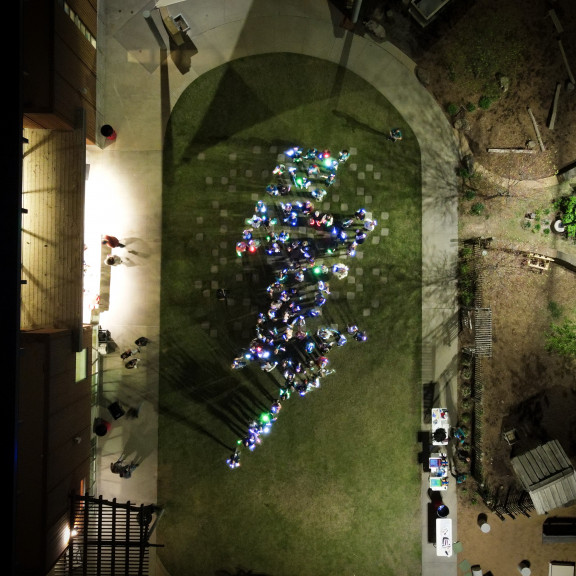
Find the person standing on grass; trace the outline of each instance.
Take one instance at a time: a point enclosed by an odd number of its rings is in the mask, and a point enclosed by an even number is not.
[[[126,246],[120,242],[117,237],[109,235],[105,235],[103,238],[102,243],[103,245],[107,245],[111,248],[123,248]]]
[[[240,452],[236,449],[232,455],[226,460],[227,465],[232,469],[238,468],[240,465]]]
[[[403,139],[402,131],[398,128],[394,128],[390,130],[390,131],[388,139],[395,143],[397,141],[399,141]]]

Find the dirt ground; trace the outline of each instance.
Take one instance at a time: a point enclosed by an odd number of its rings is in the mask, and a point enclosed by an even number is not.
[[[572,461],[576,463],[576,365],[544,350],[544,336],[553,321],[576,314],[575,273],[553,262],[545,273],[527,267],[525,252],[554,253],[555,249],[575,252],[573,243],[543,231],[554,217],[548,213],[554,193],[555,173],[576,161],[576,97],[570,65],[576,69],[576,6],[573,0],[485,0],[467,1],[453,0],[434,23],[424,29],[414,22],[402,0],[366,1],[366,13],[384,26],[387,38],[417,62],[419,76],[441,106],[460,137],[462,155],[471,152],[483,177],[469,184],[477,198],[460,202],[460,238],[494,237],[482,262],[482,305],[492,309],[493,335],[492,356],[482,360],[483,399],[482,412],[483,488],[471,478],[458,487],[458,538],[464,546],[457,560],[481,565],[484,574],[517,574],[520,561],[529,560],[533,575],[546,575],[549,561],[576,561],[576,544],[542,544],[542,525],[546,517],[531,511],[529,519],[520,513],[502,520],[486,507],[478,493],[481,488],[505,494],[509,487],[520,488],[509,460],[515,453],[557,438]],[[484,535],[476,522],[480,513],[486,513],[492,530]],[[552,511],[551,516],[576,516],[576,505]],[[511,447],[503,438],[504,430],[517,430],[518,442]],[[470,205],[480,200],[487,210],[480,216],[470,214]],[[543,216],[529,231],[525,215],[531,211]],[[473,342],[472,331],[464,329],[459,340],[462,347]],[[550,128],[551,112],[558,85],[558,103],[554,125]],[[492,103],[486,110],[478,106],[481,97],[490,94]],[[474,412],[474,406],[459,406],[460,415]],[[487,149],[521,149],[525,152],[491,152]],[[557,15],[561,33],[548,11]],[[470,472],[465,464],[459,463],[459,472]],[[458,574],[468,573],[464,565]]]
[[[477,161],[490,170],[513,175],[520,179],[536,179],[551,175],[576,161],[576,140],[573,136],[576,117],[576,90],[573,83],[576,70],[576,6],[572,0],[531,0],[525,3],[518,0],[452,0],[432,23],[423,29],[408,13],[407,0],[365,0],[364,15],[373,17],[386,29],[386,38],[417,62],[421,79],[445,111],[452,124],[461,128]],[[488,149],[531,148],[533,153],[488,153]],[[551,114],[558,84],[559,88],[555,120],[550,127]],[[479,106],[480,97],[489,95],[492,102],[486,110]],[[528,108],[532,112],[542,140],[543,151]],[[556,16],[561,32],[549,14],[551,9]],[[451,103],[459,111],[451,114],[447,111]]]
[[[516,479],[510,460],[517,452],[556,438],[574,463],[576,456],[576,377],[573,365],[545,351],[543,335],[549,328],[553,311],[574,309],[573,289],[576,275],[555,264],[549,271],[541,274],[527,268],[521,255],[490,248],[485,258],[486,271],[483,286],[483,305],[491,308],[493,317],[493,356],[482,360],[483,399],[482,434],[484,482],[491,492],[506,494],[509,487],[521,488]],[[478,487],[473,480],[459,486],[458,505],[458,537],[464,549],[457,559],[481,565],[485,573],[490,570],[494,575],[515,573],[519,562],[529,560],[534,574],[546,575],[550,560],[576,561],[576,544],[542,544],[542,524],[546,517],[531,511],[529,518],[517,513],[515,519],[508,517],[503,521],[489,511],[477,494]],[[486,513],[492,529],[489,534],[483,534],[476,523],[480,513]],[[516,428],[519,441],[511,447],[503,438],[503,432]],[[576,506],[554,510],[550,516],[576,516]],[[471,341],[469,332],[463,331],[460,343],[467,344]]]

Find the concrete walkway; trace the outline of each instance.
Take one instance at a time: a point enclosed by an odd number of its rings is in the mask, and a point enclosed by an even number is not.
[[[341,28],[342,17],[329,3],[310,0],[275,2],[268,0],[184,0],[168,7],[172,15],[182,14],[190,26],[189,36],[199,52],[163,51],[161,43],[170,44],[154,3],[143,0],[105,0],[101,3],[98,39],[101,125],[112,124],[118,135],[115,141],[88,148],[89,178],[87,182],[86,245],[100,263],[100,234],[112,234],[125,240],[124,263],[110,270],[110,302],[107,310],[101,313],[100,322],[122,348],[130,346],[142,334],[152,341],[142,352],[146,368],[126,371],[117,355],[103,357],[103,391],[105,402],[120,399],[124,405],[141,405],[140,418],[118,420],[109,435],[100,440],[96,493],[105,497],[146,504],[157,501],[157,447],[161,229],[162,151],[164,130],[171,110],[184,90],[201,74],[234,58],[270,52],[296,52],[343,65],[369,82],[394,105],[417,136],[422,154],[423,266],[423,382],[437,381],[440,403],[456,411],[457,340],[450,328],[457,319],[456,270],[458,236],[455,167],[458,161],[458,148],[454,133],[438,105],[414,75],[415,64],[388,42],[377,44]],[[422,475],[423,551],[422,572],[423,576],[456,576],[456,558],[437,558],[435,549],[427,540],[428,476]],[[130,482],[111,475],[108,467],[124,450],[147,455]],[[455,486],[444,494],[457,535]],[[430,428],[423,415],[423,429]]]

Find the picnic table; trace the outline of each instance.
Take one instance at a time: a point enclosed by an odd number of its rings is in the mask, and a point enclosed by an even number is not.
[[[450,422],[447,408],[432,408],[432,445],[448,445],[450,436]]]
[[[447,490],[449,482],[448,479],[449,466],[448,464],[447,455],[442,453],[435,453],[430,455],[429,462],[430,475],[429,480],[430,488],[434,491]]]
[[[447,518],[436,519],[436,550],[437,556],[450,557],[452,556],[452,520]]]

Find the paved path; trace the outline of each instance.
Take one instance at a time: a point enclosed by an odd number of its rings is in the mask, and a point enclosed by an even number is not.
[[[152,340],[144,350],[146,368],[126,372],[117,356],[104,357],[103,393],[107,401],[120,397],[124,403],[138,404],[143,397],[140,419],[118,421],[109,436],[102,438],[97,492],[105,497],[147,504],[157,500],[157,428],[161,229],[162,149],[164,130],[171,110],[184,90],[203,73],[234,58],[269,52],[295,52],[320,58],[345,66],[369,82],[395,106],[418,138],[422,156],[423,262],[423,382],[437,381],[442,403],[455,410],[457,340],[448,328],[457,318],[455,275],[458,238],[455,167],[459,157],[454,133],[438,105],[414,75],[415,64],[389,43],[378,44],[340,28],[342,17],[326,2],[307,0],[274,3],[269,0],[185,0],[168,7],[172,15],[182,14],[190,25],[189,35],[198,50],[197,54],[168,53],[164,65],[158,37],[169,43],[153,1],[139,0],[104,0],[101,5],[98,40],[101,124],[112,124],[118,135],[116,141],[88,148],[88,162],[86,242],[96,252],[102,234],[113,234],[126,240],[126,263],[111,270],[109,309],[102,313],[100,321],[122,348],[143,334]],[[438,558],[427,540],[427,478],[423,476],[422,493],[423,529],[423,576],[456,576],[456,558]],[[148,454],[131,480],[123,481],[109,473],[109,465],[125,448]],[[457,530],[455,493],[452,489],[444,496]]]

